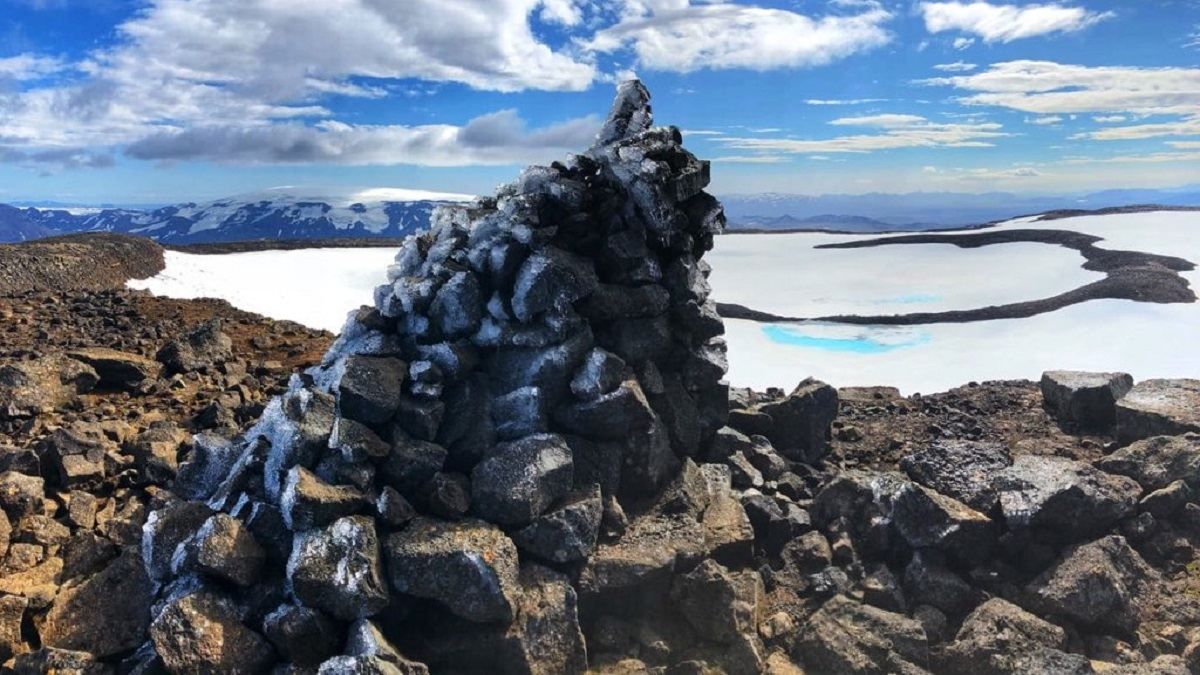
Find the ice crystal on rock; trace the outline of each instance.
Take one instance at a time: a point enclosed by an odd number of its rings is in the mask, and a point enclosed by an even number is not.
[[[235,630],[278,643],[285,628],[303,633],[308,623],[362,631],[399,640],[407,611],[429,626],[445,622],[479,638],[470,649],[441,649],[437,640],[403,646],[407,655],[440,667],[465,667],[497,643],[498,669],[542,672],[529,659],[584,667],[586,660],[572,586],[535,562],[590,564],[604,512],[640,511],[679,473],[709,442],[727,416],[723,330],[710,297],[702,258],[725,223],[720,204],[706,192],[710,166],[683,149],[678,129],[653,127],[648,91],[637,81],[621,84],[609,118],[591,150],[545,167],[531,167],[493,197],[437,209],[430,230],[405,240],[371,306],[354,312],[321,365],[293,382],[246,435],[236,462],[228,450],[204,454],[189,495],[246,523],[237,537],[271,537],[262,547],[270,552],[259,587],[242,593],[256,608],[220,615]],[[201,574],[192,592],[223,608],[240,601],[218,579]],[[699,513],[690,513],[692,538],[670,546],[703,555],[706,539]],[[343,662],[388,656],[365,655],[348,643],[320,672],[346,672]],[[166,595],[172,587],[161,561],[173,552],[150,549],[146,559]],[[658,515],[646,515],[632,531],[659,537]],[[537,596],[548,593],[563,599],[561,606],[535,609]],[[153,646],[172,655],[179,648],[158,630]],[[181,599],[172,598],[156,625],[181,612]],[[277,649],[280,664],[304,649],[286,645]],[[606,582],[592,570],[590,588],[604,592]],[[739,506],[730,516],[733,529],[746,519]],[[150,522],[198,522],[164,514]]]

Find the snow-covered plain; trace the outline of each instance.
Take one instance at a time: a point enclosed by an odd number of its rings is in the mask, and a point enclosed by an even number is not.
[[[809,233],[782,234],[738,234],[721,237],[706,258],[714,269],[710,280],[720,301],[739,304],[785,316],[875,315],[971,309],[991,305],[1033,300],[1064,292],[1102,278],[1103,274],[1084,270],[1078,252],[1065,248],[1034,243],[1015,243],[968,249],[939,244],[851,249],[813,249],[817,246],[864,239],[871,237]],[[1019,261],[1019,279],[1014,279],[1014,261]]]
[[[316,248],[308,249],[205,255],[166,250],[164,271],[150,279],[129,281],[128,287],[148,290],[157,295],[185,299],[206,297],[224,299],[239,309],[335,332],[341,329],[349,312],[364,304],[371,304],[374,287],[386,281],[386,269],[394,260],[395,250],[391,248]]]
[[[789,388],[809,374],[839,386],[892,384],[906,393],[942,391],[975,380],[1036,378],[1046,369],[1116,370],[1131,372],[1137,379],[1160,377],[1200,377],[1200,304],[1161,305],[1119,300],[1097,300],[1031,318],[897,328],[807,324],[776,326],[736,320],[726,321],[731,383],[744,386]],[[1007,256],[975,268],[957,263],[972,250],[946,245],[901,245],[871,249],[817,250],[811,247],[831,240],[846,241],[865,237],[800,234],[748,236],[750,249],[732,257],[724,251],[729,237],[720,238],[712,255],[714,295],[721,301],[749,298],[744,304],[760,310],[792,315],[830,314],[804,298],[848,293],[814,278],[811,292],[796,283],[784,294],[776,286],[760,283],[736,260],[756,259],[754,273],[787,276],[779,267],[800,270],[827,265],[830,253],[875,252],[871,265],[846,261],[859,276],[855,288],[873,284],[878,298],[927,293],[921,266],[930,264],[930,256],[914,265],[912,249],[932,249],[927,255],[948,260],[933,269],[953,268],[962,276],[945,278],[954,298],[1007,297],[1013,300],[1047,297],[1067,288],[1046,282],[1058,278],[1065,282],[1076,272],[1061,269],[1062,277],[1040,266],[1050,261],[1043,257]],[[998,229],[1062,229],[1104,237],[1101,247],[1174,255],[1200,263],[1200,212],[1155,212],[1082,217],[1036,222],[1030,217],[999,224]],[[1061,256],[1062,265],[1078,269],[1084,261],[1074,250],[1030,243]],[[926,304],[855,310],[859,313],[903,313],[926,310]],[[1184,273],[1195,289],[1200,289],[1200,272]],[[770,239],[779,235],[795,238],[784,248]],[[1000,252],[1012,245],[997,245],[974,250]]]
[[[1025,319],[896,328],[801,324],[775,325],[736,320],[726,321],[731,383],[738,386],[790,388],[810,374],[836,385],[893,385],[907,393],[941,391],[973,380],[1037,378],[1044,369],[1126,370],[1139,379],[1154,377],[1200,377],[1200,305],[1159,305],[1104,299]],[[1007,244],[967,250],[948,245],[909,245],[860,249],[814,249],[819,244],[863,238],[858,236],[804,233],[720,236],[709,259],[714,269],[711,279],[715,298],[785,315],[873,314],[960,309],[1048,297],[1096,279],[1101,275],[1080,269],[1084,259],[1071,249],[1039,244]],[[383,280],[394,250],[362,248],[259,252],[221,255],[196,255],[169,251],[163,274],[131,285],[175,298],[219,297],[242,309],[337,332],[349,311],[371,301],[373,288]],[[1000,228],[1065,229],[1105,237],[1101,247],[1177,255],[1200,263],[1200,213],[1157,212],[1074,218],[1043,222],[1019,219],[1002,224]],[[1185,274],[1200,289],[1200,272]]]

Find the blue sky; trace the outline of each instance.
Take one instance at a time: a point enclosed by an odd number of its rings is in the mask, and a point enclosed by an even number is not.
[[[777,192],[811,194],[916,191],[1070,193],[1122,187],[1168,187],[1200,183],[1200,0],[1019,2],[1012,0],[767,0],[732,2],[665,0],[0,0],[0,201],[53,200],[71,203],[161,203],[214,198],[281,185],[426,188],[458,192],[487,192],[529,162],[547,162],[587,145],[611,99],[614,81],[636,74],[652,89],[658,122],[680,126],[692,151],[713,161],[717,193]]]

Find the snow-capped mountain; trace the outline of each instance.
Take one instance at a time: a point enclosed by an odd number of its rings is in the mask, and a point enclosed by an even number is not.
[[[0,241],[21,241],[50,235],[83,232],[116,232],[143,235],[168,244],[186,244],[271,239],[299,239],[385,237],[401,237],[427,226],[433,208],[442,203],[470,201],[471,195],[385,188],[337,193],[308,191],[292,188],[279,188],[205,203],[184,203],[150,210],[108,209],[20,208],[0,205]]]

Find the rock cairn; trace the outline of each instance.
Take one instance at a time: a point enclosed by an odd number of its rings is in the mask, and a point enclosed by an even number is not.
[[[693,463],[724,424],[729,410],[723,326],[710,299],[703,256],[725,224],[722,208],[707,192],[709,165],[684,150],[679,129],[653,127],[648,91],[637,81],[622,84],[610,115],[591,150],[547,167],[531,167],[491,198],[438,210],[429,231],[405,241],[370,307],[355,312],[321,366],[294,381],[246,434],[231,444],[200,442],[179,471],[174,500],[150,514],[142,533],[146,572],[158,584],[148,642],[134,661],[173,672],[259,672],[287,663],[297,672],[382,673],[484,669],[502,672],[576,672],[589,666],[583,631],[602,648],[605,616],[647,600],[631,590],[648,588],[694,608],[721,607],[691,630],[716,653],[748,653],[755,669],[754,619],[721,598],[756,594],[757,574],[743,579],[713,560],[749,560],[753,533],[743,508],[732,496],[728,468]],[[672,582],[678,560],[690,572]]]

